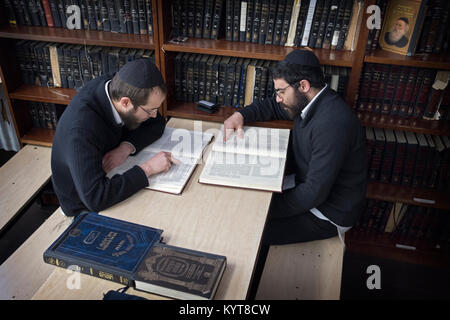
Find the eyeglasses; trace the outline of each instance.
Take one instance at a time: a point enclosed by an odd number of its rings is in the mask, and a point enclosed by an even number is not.
[[[148,111],[141,106],[137,106],[140,108],[150,116],[152,116],[156,114],[158,110],[158,108],[155,108],[150,111]]]
[[[278,97],[282,97],[279,95],[283,95],[285,90],[289,87],[291,87],[291,85],[289,85],[284,88],[275,89],[273,94],[275,98],[277,95]]]

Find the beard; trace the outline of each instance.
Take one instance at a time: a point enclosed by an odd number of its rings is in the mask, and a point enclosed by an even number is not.
[[[280,106],[287,112],[289,116],[292,120],[301,114],[302,110],[307,106],[309,102],[305,95],[300,92],[296,89],[294,92],[294,100],[292,104],[288,105],[289,104],[280,103]]]
[[[395,27],[389,34],[389,40],[392,42],[396,42],[398,41],[404,36],[405,32],[397,30]]]
[[[139,120],[137,119],[135,115],[136,111],[134,108],[132,111],[128,112],[124,112],[118,111],[119,114],[126,127],[130,130],[134,130],[138,128],[140,124]]]

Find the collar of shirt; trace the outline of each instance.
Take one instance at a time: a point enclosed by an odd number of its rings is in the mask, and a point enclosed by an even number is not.
[[[325,89],[326,89],[328,85],[326,83],[325,85],[318,94],[316,94],[312,100],[308,103],[306,107],[302,110],[301,114],[301,118],[304,119],[306,116],[310,108],[313,103],[317,98],[320,94],[322,94]]]
[[[105,83],[105,91],[111,106],[112,112],[117,125],[121,125],[122,126],[124,124],[119,114],[115,108],[110,97],[108,89],[109,83],[112,81],[110,80]]]

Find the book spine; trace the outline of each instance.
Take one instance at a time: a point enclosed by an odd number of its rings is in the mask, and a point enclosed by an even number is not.
[[[254,43],[258,43],[259,41],[260,23],[262,7],[262,0],[255,0],[254,4],[253,15],[253,19],[252,28],[253,26],[252,33],[251,42]]]
[[[429,98],[432,87],[432,83],[436,73],[434,70],[428,69],[425,72],[422,85],[418,94],[418,96],[416,104],[414,108],[414,112],[413,117],[417,119],[423,117],[424,112],[427,102]]]
[[[417,102],[419,94],[423,85],[424,78],[426,71],[426,69],[419,69],[417,75],[416,80],[412,94],[410,98],[407,114],[407,117],[411,118],[414,116],[414,112],[415,106]]]
[[[375,103],[374,110],[375,113],[380,113],[382,112],[383,100],[385,93],[388,79],[390,72],[390,65],[383,65],[381,69],[381,73],[380,78],[378,91],[377,96]]]
[[[212,19],[213,14],[214,0],[205,0],[205,5],[204,3],[205,8],[204,13],[204,18],[203,25],[202,38],[204,38],[208,39],[211,37],[211,33]]]
[[[361,85],[361,87],[358,99],[357,108],[358,110],[363,111],[367,110],[366,105],[367,107],[369,96],[369,94],[372,77],[374,66],[374,64],[369,63],[365,65],[364,71],[362,77],[363,77]]]
[[[325,0],[317,0],[317,2],[311,27],[309,41],[308,40],[308,45],[311,49],[315,47],[315,42],[316,42],[320,26],[320,22],[322,17],[322,15],[324,8],[324,4]]]
[[[99,278],[115,282],[124,285],[129,286],[133,286],[134,282],[131,276],[125,275],[117,274],[108,270],[105,270],[100,267],[81,262],[74,259],[66,258],[54,255],[50,251],[46,251],[43,256],[44,262],[49,264],[63,268],[68,269]]]
[[[373,67],[372,76],[370,84],[369,94],[368,101],[366,108],[368,112],[374,112],[375,108],[375,104],[377,97],[380,84],[380,78],[382,69],[382,65],[378,64],[374,64]]]
[[[233,41],[233,8],[234,0],[226,0],[225,27],[225,32],[226,40],[229,41]]]
[[[238,24],[236,20],[235,23],[235,28],[237,25],[238,29],[238,37],[239,41],[244,42],[245,42],[246,31],[247,13],[247,6],[248,2],[246,1],[241,1],[240,4],[240,8]]]
[[[258,41],[259,44],[265,44],[269,15],[269,1],[265,0],[263,0],[261,4],[261,8],[260,27]]]
[[[399,115],[403,117],[407,117],[409,108],[415,85],[417,74],[418,76],[418,69],[413,67],[410,71],[407,81],[405,85],[405,90],[402,99],[399,111]]]
[[[147,21],[147,17],[145,9],[145,0],[138,0],[137,2],[138,6],[138,10],[139,28],[139,33],[142,34],[147,34],[148,28]]]
[[[213,8],[213,13],[211,29],[211,39],[218,39],[219,35],[220,35],[223,6],[223,1],[221,0],[216,0],[214,5]]]
[[[274,45],[281,45],[281,39],[283,24],[284,19],[284,15],[286,11],[286,7],[287,1],[285,0],[279,0],[278,2],[277,13],[275,19],[273,42]]]
[[[345,10],[344,8],[342,27],[340,33],[339,32],[339,37],[337,41],[336,49],[338,50],[342,50],[349,31],[349,29],[352,13],[353,4],[353,0],[346,0],[345,3]]]
[[[310,0],[308,9],[305,23],[304,24],[304,28],[302,36],[301,45],[302,46],[308,46],[310,36],[311,28],[313,22],[315,9],[317,0]]]
[[[331,3],[329,11],[328,20],[326,24],[326,28],[322,46],[323,49],[330,49],[331,47],[333,36],[334,31],[336,27],[336,22],[338,14],[339,8],[339,1],[337,0],[333,0]]]
[[[325,0],[322,11],[321,16],[319,23],[319,27],[317,32],[317,36],[314,43],[314,48],[322,48],[323,40],[326,30],[327,22],[330,9],[330,4],[331,0]]]
[[[277,10],[277,1],[269,1],[268,16],[266,24],[265,37],[265,44],[271,44],[273,43],[273,39],[275,23]]]
[[[251,42],[252,38],[253,22],[254,10],[254,6],[255,0],[249,0],[247,3],[247,10],[246,19],[247,17],[246,23],[245,42]]]
[[[153,15],[152,0],[146,0],[146,5],[147,23],[147,30],[148,35],[153,36],[154,31],[153,30]]]
[[[132,19],[131,12],[131,0],[124,0],[124,16],[127,32],[129,34],[133,34],[134,32]],[[147,26],[145,26],[146,32],[147,30]],[[94,6],[94,11],[95,9],[95,4]]]
[[[287,41],[291,19],[291,17],[293,9],[293,5],[295,4],[295,0],[287,0],[285,3],[285,7],[284,18],[282,24],[281,37],[280,41],[280,45],[285,45]]]
[[[48,27],[53,27],[55,26],[52,15],[52,11],[50,7],[50,4],[49,0],[42,0],[42,8],[44,11],[46,22]]]
[[[191,38],[195,37],[194,36],[194,32],[195,8],[195,0],[187,0],[187,16],[186,14],[187,20],[187,36]],[[140,0],[138,0],[139,3]]]
[[[393,166],[392,168],[391,181],[392,184],[400,184],[402,180],[402,177],[404,160],[406,152],[406,143],[399,143],[397,142],[396,150],[396,154],[395,154]]]
[[[381,113],[384,114],[390,114],[393,101],[396,84],[400,74],[400,67],[393,65],[387,79],[386,87],[383,98],[382,99],[382,104]]]

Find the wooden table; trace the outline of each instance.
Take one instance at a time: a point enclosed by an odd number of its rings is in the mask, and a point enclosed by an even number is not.
[[[51,149],[47,147],[43,147],[27,145],[10,159],[7,163],[0,167],[0,231],[4,228],[50,179],[51,175],[50,163]]]
[[[168,244],[227,256],[227,266],[216,295],[214,299],[246,299],[255,264],[271,198],[270,192],[207,185],[197,183],[203,166],[199,164],[181,195],[168,194],[146,189],[139,192],[130,198],[100,213],[107,216],[162,229],[164,241]],[[85,275],[80,275],[80,289],[69,290],[66,283],[74,278],[66,269],[56,268],[36,293],[32,299],[101,299],[108,290],[121,288],[123,285]],[[170,119],[168,126],[193,130],[207,130],[217,134],[221,124],[180,119]],[[148,298],[160,298],[146,293],[131,290],[128,292]]]

